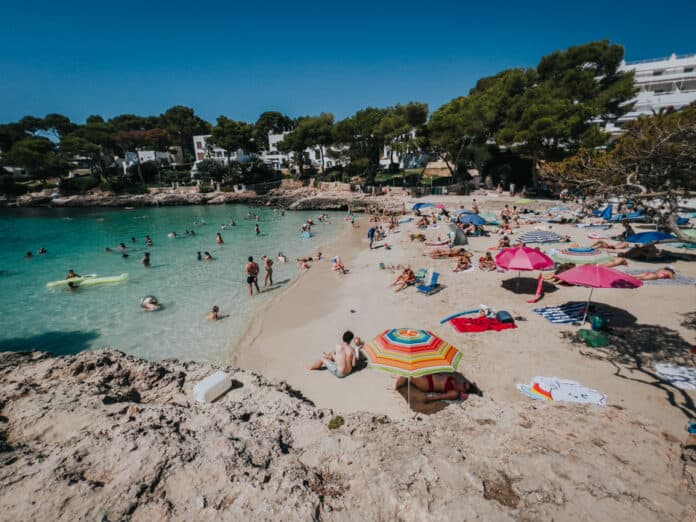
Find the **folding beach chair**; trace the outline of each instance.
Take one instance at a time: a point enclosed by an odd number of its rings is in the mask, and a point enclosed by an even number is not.
[[[438,281],[439,277],[439,272],[433,272],[429,284],[420,285],[417,288],[418,291],[427,295],[429,295],[436,291],[440,285],[439,285]]]

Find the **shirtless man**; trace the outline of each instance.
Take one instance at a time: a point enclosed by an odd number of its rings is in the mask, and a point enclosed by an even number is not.
[[[260,289],[257,282],[259,270],[258,264],[254,261],[252,256],[248,256],[248,262],[246,266],[247,279],[247,283],[249,287],[250,296],[253,296],[253,286],[255,286],[258,294],[260,293]]]
[[[343,378],[352,372],[357,362],[356,350],[350,344],[354,336],[351,331],[346,331],[342,337],[342,342],[336,346],[336,350],[330,354],[323,353],[319,360],[307,368],[310,370],[318,370],[322,368],[326,368],[331,373],[338,378]]]
[[[273,286],[272,274],[273,270],[272,268],[273,262],[270,258],[264,255],[262,258],[264,265],[265,270],[264,283],[264,287],[265,289],[268,285]]]
[[[143,266],[148,267],[152,266],[151,265],[150,253],[149,252],[145,252],[143,257],[141,261],[143,265]]]

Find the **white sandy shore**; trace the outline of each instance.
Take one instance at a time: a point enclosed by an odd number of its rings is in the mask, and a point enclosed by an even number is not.
[[[536,307],[587,299],[587,289],[574,287],[562,288],[545,296],[537,306],[526,303],[530,295],[517,294],[500,286],[502,281],[515,276],[511,273],[451,272],[454,260],[433,260],[425,256],[431,248],[408,239],[414,224],[401,225],[401,231],[388,239],[394,248],[369,251],[364,239],[368,226],[367,217],[361,217],[354,231],[348,226],[332,251],[326,252],[326,260],[314,264],[292,288],[275,298],[251,326],[245,343],[237,348],[235,362],[242,367],[258,370],[268,377],[285,380],[302,391],[319,406],[342,412],[366,411],[397,416],[407,414],[402,396],[385,389],[391,382],[386,374],[368,369],[339,380],[324,371],[309,372],[304,368],[322,352],[333,349],[343,331],[349,329],[367,340],[389,327],[427,328],[459,347],[464,355],[459,370],[484,390],[484,399],[473,397],[463,407],[475,407],[484,404],[503,409],[510,401],[530,401],[515,389],[515,384],[528,382],[535,375],[557,376],[579,381],[608,395],[609,403],[650,418],[679,435],[684,434],[685,412],[669,403],[671,394],[677,406],[696,400],[696,394],[654,384],[655,380],[633,366],[619,366],[600,358],[600,352],[565,340],[560,333],[579,328],[568,325],[553,325],[531,310]],[[645,285],[637,290],[596,290],[593,300],[628,312],[636,317],[636,333],[646,325],[656,325],[662,329],[648,328],[645,335],[655,335],[656,348],[674,337],[682,343],[694,344],[694,331],[683,327],[683,313],[696,309],[696,292],[693,286]],[[440,325],[438,320],[452,313],[477,307],[481,302],[525,318],[515,330],[460,334],[448,325]],[[411,288],[397,294],[388,287],[396,273],[378,268],[381,261],[387,265],[408,264],[414,268],[433,267],[439,271],[445,288],[428,298]],[[553,229],[569,234],[581,245],[588,245],[587,230],[557,225]],[[497,237],[471,239],[469,248],[479,255],[497,241]],[[351,271],[345,276],[331,271],[329,257],[340,254]],[[446,203],[451,208],[470,203],[470,198],[442,197],[430,199]],[[686,276],[696,277],[696,265],[680,261],[673,264]],[[482,211],[501,207],[505,199],[486,201],[478,197]],[[633,268],[656,268],[652,264],[632,263]],[[428,231],[429,240],[445,232]],[[686,349],[680,354],[688,359],[692,357]]]

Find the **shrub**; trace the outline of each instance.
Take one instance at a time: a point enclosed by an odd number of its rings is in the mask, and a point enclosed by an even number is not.
[[[61,193],[68,194],[82,194],[93,188],[97,187],[99,185],[99,181],[91,175],[87,176],[83,176],[65,179],[61,179],[58,184],[58,187]]]
[[[17,196],[25,194],[29,190],[27,186],[19,183],[15,183],[11,175],[2,175],[0,178],[0,194],[4,194],[10,196]]]
[[[329,421],[328,426],[329,429],[337,429],[344,425],[345,422],[343,417],[341,416],[335,416]]]

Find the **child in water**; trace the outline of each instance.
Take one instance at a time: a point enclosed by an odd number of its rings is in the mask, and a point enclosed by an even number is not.
[[[212,309],[207,318],[210,320],[214,321],[218,319],[219,317],[219,307],[216,305],[212,307]]]

